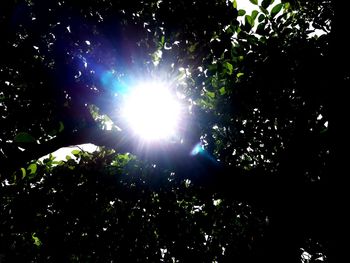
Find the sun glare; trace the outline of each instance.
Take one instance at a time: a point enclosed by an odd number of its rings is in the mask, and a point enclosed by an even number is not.
[[[175,97],[172,95],[167,87],[161,83],[156,83],[153,82],[141,84],[132,89],[126,98],[123,110],[123,115],[133,131],[143,139],[150,141],[165,139],[169,139],[176,134],[178,124],[180,116],[180,106]]]

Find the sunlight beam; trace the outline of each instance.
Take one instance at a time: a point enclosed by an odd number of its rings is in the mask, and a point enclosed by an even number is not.
[[[180,117],[180,106],[175,97],[171,93],[167,86],[159,82],[151,82],[138,85],[130,91],[130,92],[126,97],[123,109],[123,115],[128,124],[135,133],[143,139],[147,141],[163,140],[172,138],[176,133],[178,124]]]

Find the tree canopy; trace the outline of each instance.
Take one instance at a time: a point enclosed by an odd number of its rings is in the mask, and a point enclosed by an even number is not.
[[[9,262],[157,262],[301,262],[333,261],[336,257],[337,244],[332,228],[336,220],[333,216],[333,185],[334,137],[332,131],[332,92],[336,78],[342,81],[345,76],[333,69],[335,50],[334,22],[336,6],[332,1],[250,1],[256,8],[248,14],[235,0],[195,1],[173,0],[121,1],[76,1],[12,0],[0,4],[0,217],[0,261]],[[136,82],[151,79],[165,81],[184,106],[180,133],[174,140],[144,145],[132,132],[121,116],[122,94]],[[57,160],[51,153],[60,148],[93,142],[100,149],[92,153],[75,147],[65,160]],[[200,149],[194,154],[190,154],[196,146]]]

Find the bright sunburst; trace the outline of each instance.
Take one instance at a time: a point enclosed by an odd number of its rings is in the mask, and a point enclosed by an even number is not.
[[[162,83],[151,82],[141,84],[132,89],[130,93],[127,95],[123,109],[123,115],[134,132],[142,138],[146,140],[151,141],[171,138],[171,137],[175,135],[180,117],[180,106],[177,100],[170,92],[166,85]]]

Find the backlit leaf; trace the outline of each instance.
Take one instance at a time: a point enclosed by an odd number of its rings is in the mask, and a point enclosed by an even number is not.
[[[22,176],[23,179],[26,175],[26,170],[23,168],[21,168]]]
[[[236,0],[233,0],[233,6],[236,10],[237,8],[237,4]]]
[[[239,10],[238,11],[238,16],[244,16],[246,13],[246,11],[242,9],[241,9]]]
[[[254,25],[254,21],[250,15],[246,15],[245,18],[246,23],[248,23],[252,28]]]
[[[230,75],[232,75],[233,71],[233,67],[231,63],[227,62],[226,62],[222,65],[227,69],[227,73]]]
[[[37,170],[37,164],[33,163],[29,165],[27,169],[30,170],[30,175],[35,174]]]
[[[258,4],[258,0],[249,0],[252,4],[257,5]]]
[[[253,20],[255,20],[258,14],[258,11],[257,10],[253,10],[251,16]]]
[[[215,93],[213,92],[207,91],[207,93],[208,97],[213,98],[215,98]]]
[[[280,11],[282,9],[283,5],[282,3],[275,5],[271,11],[271,16],[273,17],[277,15]]]
[[[219,89],[220,95],[225,95],[226,93],[226,91],[225,87],[223,87]]]
[[[38,237],[37,238],[36,233],[32,233],[32,238],[34,245],[38,246],[38,247],[42,245],[42,243]]]
[[[77,149],[76,149],[71,152],[71,153],[76,156],[80,154],[81,151]]]

